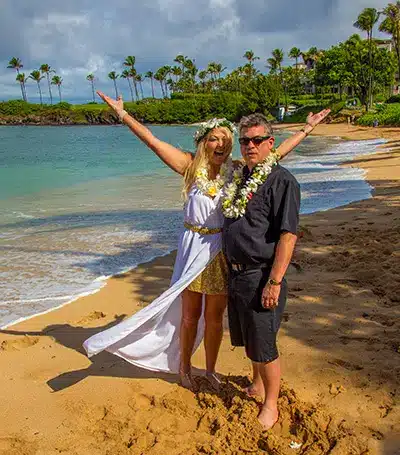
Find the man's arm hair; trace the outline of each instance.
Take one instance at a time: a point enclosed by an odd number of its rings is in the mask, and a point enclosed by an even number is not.
[[[276,248],[274,260],[270,274],[270,278],[271,278],[279,282],[281,282],[286,272],[291,260],[294,250],[297,239],[297,235],[293,234],[289,232],[282,232],[281,234]]]

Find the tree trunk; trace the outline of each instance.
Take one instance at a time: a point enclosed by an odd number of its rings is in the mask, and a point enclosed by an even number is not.
[[[20,82],[20,84],[22,95],[23,100],[26,101],[25,96],[23,85],[23,82]]]
[[[113,80],[114,82],[115,91],[116,95],[116,99],[118,99],[118,93],[116,81],[115,79]]]
[[[141,81],[139,82],[141,94],[143,100],[144,96],[143,91],[142,82]]]
[[[151,76],[151,85],[152,93],[152,97],[155,98],[154,90],[154,86],[153,79]]]
[[[95,92],[94,85],[94,81],[91,81],[92,86],[92,90],[93,102],[95,102]]]
[[[136,98],[137,102],[139,100],[139,96],[137,88],[137,84],[134,78],[133,79],[134,86]]]
[[[42,99],[42,94],[40,86],[40,84],[38,81],[37,85],[38,83],[38,88],[40,97],[40,101],[41,105],[43,104]]]
[[[130,78],[129,77],[127,78],[130,90],[131,95],[131,99],[133,103],[134,101],[134,97],[133,92],[132,85],[130,81]]]
[[[61,91],[61,87],[62,86],[58,85],[59,96],[60,104],[62,102]]]
[[[51,105],[53,104],[53,100],[52,96],[51,87],[49,73],[47,73],[48,89],[49,89],[50,101]]]
[[[23,81],[22,86],[24,89],[25,98],[24,98],[27,103],[28,101],[28,95],[26,94],[26,90],[25,81],[24,83]]]

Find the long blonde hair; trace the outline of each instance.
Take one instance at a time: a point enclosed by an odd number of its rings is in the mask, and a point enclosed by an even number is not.
[[[224,142],[224,151],[229,149],[232,153],[233,143],[233,134],[231,130],[227,127],[219,127],[212,130],[203,138],[199,141],[194,158],[191,163],[187,168],[184,174],[184,182],[182,192],[183,199],[186,201],[188,197],[188,194],[196,179],[196,175],[199,168],[203,167],[208,165],[209,159],[207,155],[207,144],[209,137],[213,134],[215,130],[221,130],[224,134],[226,139]]]

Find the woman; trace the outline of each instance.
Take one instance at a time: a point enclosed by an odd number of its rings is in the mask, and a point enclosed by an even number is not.
[[[223,334],[223,315],[226,307],[227,281],[227,266],[221,250],[221,236],[223,221],[221,206],[222,187],[231,176],[234,164],[230,156],[232,152],[234,125],[225,119],[215,119],[201,124],[195,135],[196,151],[195,155],[180,150],[158,139],[144,126],[124,111],[122,97],[114,100],[98,91],[99,96],[117,113],[121,121],[164,162],[173,170],[184,177],[184,230],[180,236],[176,260],[170,288],[150,304],[126,320],[86,340],[84,346],[89,356],[106,350],[123,358],[133,364],[150,370],[179,373],[181,382],[184,387],[197,390],[191,372],[191,357],[204,336],[206,360],[206,377],[214,388],[218,390],[220,382],[215,373],[215,365]],[[293,149],[330,111],[326,110],[308,117],[308,131],[298,132],[281,144],[277,152],[283,157]]]

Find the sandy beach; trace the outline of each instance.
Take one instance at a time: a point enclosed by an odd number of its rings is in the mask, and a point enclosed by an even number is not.
[[[217,367],[224,380],[223,390],[217,394],[208,388],[205,380],[198,379],[201,390],[197,395],[179,386],[175,376],[157,374],[139,369],[108,353],[88,359],[81,346],[85,339],[135,312],[150,302],[168,287],[175,254],[159,258],[128,273],[111,278],[98,293],[82,298],[57,310],[25,321],[0,332],[0,455],[51,455],[59,454],[84,455],[238,454],[261,453],[286,455],[299,453],[309,455],[362,455],[370,454],[393,455],[400,453],[400,280],[399,276],[400,212],[400,128],[364,128],[339,124],[319,125],[314,134],[344,137],[351,140],[381,138],[388,140],[379,153],[358,158],[342,165],[362,167],[374,189],[373,198],[330,210],[301,217],[301,236],[288,275],[289,297],[279,341],[283,368],[283,381],[279,421],[269,433],[263,433],[257,421],[258,402],[244,394],[241,388],[248,383],[250,368],[242,349],[231,349],[227,325]],[[201,369],[204,364],[202,345],[194,356],[194,364]],[[279,129],[297,130],[297,125],[277,125]]]

